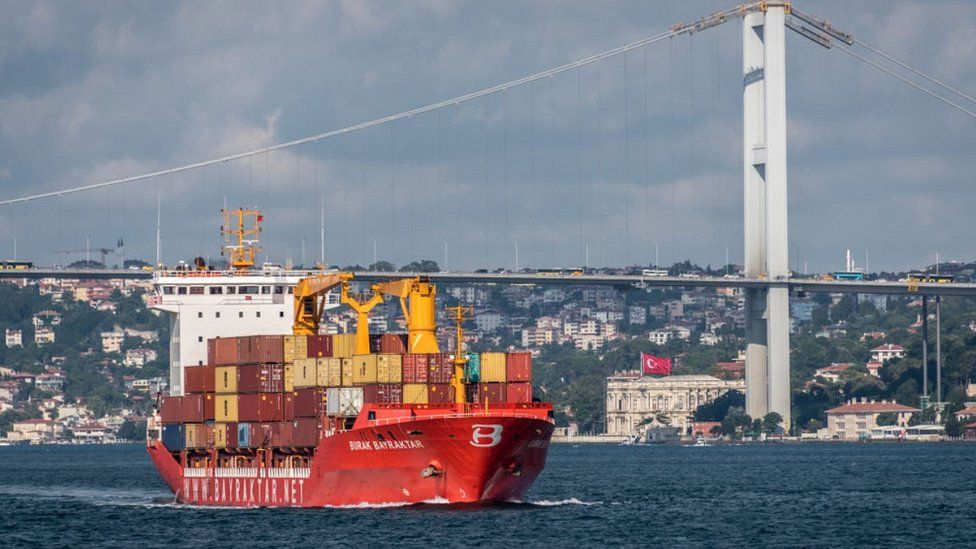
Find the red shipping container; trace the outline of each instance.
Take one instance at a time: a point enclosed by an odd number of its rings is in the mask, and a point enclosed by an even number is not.
[[[208,443],[221,438],[226,441],[225,448],[236,448],[238,445],[238,427],[237,423],[218,423],[213,426],[214,431],[220,429],[224,430],[224,436],[220,437],[215,433],[211,436],[208,432]]]
[[[238,376],[238,392],[243,394],[248,393],[282,393],[284,388],[283,375],[283,364],[257,364],[255,365],[242,365],[237,368]]]
[[[518,382],[516,383],[510,383],[506,384],[506,402],[511,403],[528,403],[532,402],[532,383]]]
[[[213,420],[214,404],[213,397],[210,398],[209,403],[210,416],[207,418],[207,395],[199,394],[190,394],[183,397],[181,406],[183,421],[187,423],[202,423],[208,420]]]
[[[484,405],[486,401],[490,404],[498,404],[505,403],[507,397],[505,383],[482,383],[480,384],[472,384],[467,386],[467,395],[470,402]]]
[[[288,392],[283,395],[283,421],[289,421],[295,418],[295,402],[296,392]]]
[[[333,341],[331,335],[314,335],[307,337],[307,357],[312,358],[333,357]]]
[[[183,423],[182,414],[182,397],[174,396],[165,396],[160,398],[160,410],[161,420],[163,424],[174,423]]]
[[[428,368],[429,366],[428,355],[424,354],[404,354],[402,358],[402,378],[404,383],[428,383]]]
[[[383,334],[380,338],[378,352],[386,354],[403,354],[407,352],[407,334]]]
[[[263,393],[259,394],[243,394],[239,396],[238,403],[238,420],[246,422],[265,422],[282,421],[283,417],[283,395],[279,394],[274,394]]]
[[[218,365],[234,365],[244,363],[248,354],[248,343],[246,337],[228,337],[226,338],[217,338],[208,340],[208,360],[211,364]]]
[[[517,353],[506,353],[506,381],[511,382],[531,382],[531,354],[527,352],[519,352]]]
[[[250,362],[258,364],[283,363],[284,359],[284,351],[283,336],[277,335],[263,335],[250,337]]]
[[[273,429],[271,423],[251,423],[249,430],[250,440],[249,442],[251,447],[270,447],[273,443]]]
[[[454,365],[448,354],[437,353],[439,354],[428,354],[429,368],[428,380],[430,384],[450,383],[454,369]]]
[[[320,416],[325,412],[326,406],[326,393],[324,388],[316,387],[295,390],[294,396],[294,418],[315,418]]]
[[[400,404],[403,400],[403,394],[402,385],[398,384],[371,384],[363,387],[364,391],[364,403]]]
[[[212,365],[192,366],[184,368],[184,394],[207,393],[213,393],[215,389],[215,381],[214,368],[216,367]]]
[[[316,446],[318,442],[318,420],[313,418],[302,418],[287,422],[276,424],[278,432],[277,440],[275,445],[285,447]]]
[[[454,402],[452,387],[449,383],[431,383],[428,387],[428,404],[449,404]]]

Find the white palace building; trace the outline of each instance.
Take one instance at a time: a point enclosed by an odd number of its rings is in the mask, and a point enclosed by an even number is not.
[[[636,371],[616,374],[607,378],[607,396],[606,417],[607,435],[626,436],[638,433],[637,425],[646,418],[654,418],[660,415],[667,416],[667,425],[679,428],[681,433],[687,433],[691,426],[693,413],[698,406],[714,400],[730,390],[746,391],[744,380],[722,380],[709,375],[676,375],[661,377],[640,376]]]

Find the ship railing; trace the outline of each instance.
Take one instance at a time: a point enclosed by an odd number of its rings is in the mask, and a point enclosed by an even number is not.
[[[400,416],[392,418],[381,418],[369,421],[370,426],[378,426],[393,425],[408,422],[423,420],[460,419],[492,417],[496,417],[503,416],[507,418],[538,419],[545,419],[536,414],[514,413],[495,413],[490,411],[488,413],[482,412],[460,413],[429,415]]]
[[[208,469],[204,468],[184,468],[183,475],[186,478],[206,478],[208,475]]]
[[[215,468],[215,477],[258,477],[258,468],[253,468],[231,467],[229,468]]]
[[[273,468],[265,469],[265,476],[272,478],[308,478],[311,472],[310,468],[300,468]]]

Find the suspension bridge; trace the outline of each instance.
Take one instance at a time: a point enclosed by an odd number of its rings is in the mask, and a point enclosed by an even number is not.
[[[301,265],[307,262],[306,233],[319,222],[319,259],[325,264],[328,241],[350,242],[345,231],[376,235],[375,226],[389,224],[388,249],[408,250],[412,258],[431,253],[430,243],[443,243],[443,266],[448,266],[448,239],[456,246],[484,247],[488,267],[514,243],[514,266],[509,272],[464,272],[418,273],[437,281],[461,283],[606,285],[622,287],[739,287],[745,292],[747,413],[758,418],[773,410],[790,420],[789,299],[791,292],[869,293],[976,296],[976,285],[869,281],[832,281],[797,277],[799,261],[790,269],[787,168],[786,49],[787,30],[818,47],[839,51],[968,117],[976,118],[975,98],[787,1],[767,0],[742,4],[607,51],[527,76],[417,108],[309,136],[167,168],[0,200],[0,211],[19,209],[20,217],[8,215],[10,234],[24,233],[36,216],[35,204],[57,214],[58,233],[73,232],[72,225],[84,225],[72,201],[97,193],[124,209],[116,188],[139,189],[156,204],[157,264],[161,263],[159,239],[161,189],[197,187],[201,194],[216,178],[225,205],[229,193],[253,202],[273,197],[287,173],[278,164],[294,164],[294,208],[279,207],[280,217],[293,217],[301,247]],[[575,255],[589,267],[591,251],[584,210],[615,218],[625,257],[644,257],[639,263],[658,264],[651,234],[669,230],[650,223],[651,186],[645,185],[643,228],[633,219],[640,200],[626,189],[617,195],[624,204],[611,204],[577,190],[576,196],[536,196],[510,173],[510,167],[521,162],[530,174],[525,182],[566,178],[582,184],[592,163],[606,186],[637,180],[650,183],[654,153],[647,135],[648,105],[648,58],[655,44],[671,43],[673,83],[674,38],[702,33],[734,20],[741,22],[741,160],[744,276],[740,277],[659,277],[581,274],[533,274],[519,269],[519,241],[555,262],[556,234],[576,233]],[[591,94],[599,105],[605,90],[598,71],[596,86],[584,90],[583,72],[612,60],[623,60],[623,157],[613,178],[603,134],[584,136],[581,109]],[[323,187],[318,156],[293,153],[315,144],[371,134],[381,127],[388,128],[390,168],[384,184],[376,183],[368,161],[375,158],[374,143],[346,141],[332,153],[342,159],[342,184],[397,204],[387,216],[366,217],[373,204],[350,201],[350,188]],[[151,272],[122,269],[83,270],[40,268],[0,271],[0,277],[35,277],[148,278]],[[477,203],[485,208],[476,222],[464,222],[454,210],[443,214],[450,222],[431,219],[429,195],[456,195],[461,203]],[[519,111],[513,106],[519,89],[531,88],[531,155],[508,132]],[[537,154],[538,89],[543,88],[548,116],[546,156]],[[630,112],[634,102],[629,65],[634,53],[643,53],[639,114]],[[501,126],[490,136],[489,125],[465,133],[457,120],[476,111],[483,122],[498,114]],[[555,215],[546,221],[544,211],[558,208],[577,211],[576,226],[560,225]],[[559,160],[553,151],[556,138],[576,142],[576,157]],[[405,174],[412,155],[436,157],[416,173]],[[353,269],[360,280],[376,280],[405,275]],[[716,162],[696,155],[693,119],[688,165]],[[689,69],[690,113],[695,114],[695,78]],[[673,127],[676,108],[673,88],[667,115]],[[191,219],[193,203],[179,206],[180,218]],[[598,150],[595,163],[583,157],[588,144]],[[398,150],[394,137],[396,129],[407,134]],[[327,241],[326,219],[339,227]],[[455,113],[449,128],[444,128],[443,112]],[[254,192],[256,171],[266,189]],[[222,179],[235,177],[248,181],[225,185]],[[645,121],[640,129],[631,122],[632,114]],[[671,186],[671,206],[677,204],[676,187]],[[594,243],[594,255],[599,259],[605,250]],[[673,148],[668,161],[679,172]],[[555,94],[556,81],[570,91]],[[644,232],[638,243],[630,241],[634,232]],[[568,98],[573,110],[555,104]],[[720,83],[715,78],[715,97],[720,97]],[[491,235],[502,232],[501,242],[493,242]],[[372,237],[374,265],[378,240]],[[329,253],[352,258],[347,251]],[[687,230],[697,230],[694,218]],[[715,233],[701,240],[718,240]]]

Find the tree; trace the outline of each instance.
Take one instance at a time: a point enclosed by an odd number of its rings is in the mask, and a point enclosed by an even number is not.
[[[138,441],[144,439],[146,435],[146,423],[142,422],[136,423],[129,419],[126,419],[119,428],[117,436],[120,439],[132,441]]]
[[[898,415],[893,412],[884,412],[879,414],[878,415],[876,421],[877,425],[882,426],[894,425],[897,423]]]
[[[953,413],[948,415],[945,424],[945,433],[947,437],[956,438],[962,436],[963,432],[962,424],[956,415]]]
[[[369,266],[369,271],[384,272],[391,272],[396,271],[396,266],[389,262],[381,260],[374,263]]]
[[[769,435],[779,431],[783,422],[783,417],[778,412],[768,412],[762,419],[762,430]]]
[[[740,407],[744,407],[745,403],[745,397],[743,393],[739,391],[734,390],[727,392],[710,402],[701,405],[696,408],[693,417],[695,421],[721,421],[728,413],[730,408],[734,406]]]
[[[424,259],[426,260],[415,261],[402,266],[399,270],[402,272],[422,272],[431,273],[440,271],[438,264],[434,261]]]

